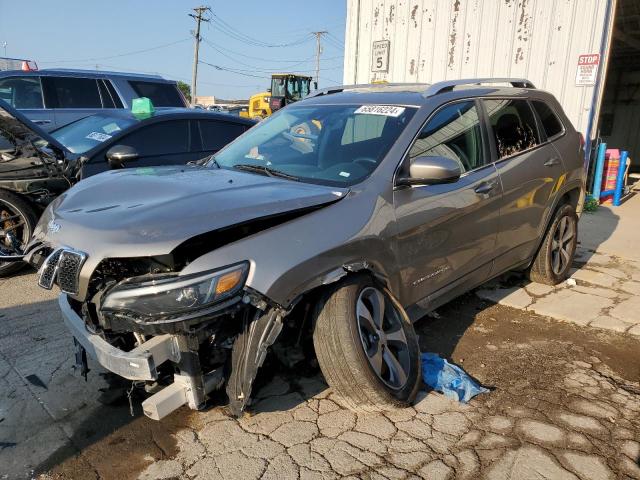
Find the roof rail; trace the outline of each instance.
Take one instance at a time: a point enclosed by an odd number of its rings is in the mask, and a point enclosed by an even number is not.
[[[526,79],[518,78],[477,78],[473,79],[446,80],[434,83],[427,88],[423,94],[424,97],[430,97],[437,94],[453,90],[453,87],[465,85],[478,85],[494,83],[510,83],[515,88],[527,88],[536,89],[532,82]]]
[[[345,90],[356,87],[363,87],[366,85],[334,85],[336,86],[321,88],[323,89],[318,89],[311,92],[306,98],[314,97],[336,93],[339,93]]]

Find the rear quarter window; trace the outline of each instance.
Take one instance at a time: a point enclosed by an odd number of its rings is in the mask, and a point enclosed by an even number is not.
[[[540,101],[532,101],[533,106],[540,119],[543,128],[546,134],[547,138],[551,138],[563,132],[564,127],[561,121],[551,108],[544,102]]]
[[[516,154],[534,147],[541,143],[535,119],[534,114],[527,100],[492,99],[483,101],[490,120],[498,154],[498,158],[504,158]]]
[[[181,97],[175,84],[143,81],[133,81],[129,81],[132,88],[139,97],[144,97],[149,98],[155,107],[184,107],[185,105]]]

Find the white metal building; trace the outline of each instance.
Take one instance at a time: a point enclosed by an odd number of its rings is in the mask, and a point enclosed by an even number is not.
[[[445,79],[484,77],[521,77],[529,79],[538,87],[552,92],[559,100],[577,129],[593,139],[599,134],[612,146],[630,150],[634,165],[640,166],[640,64],[640,0],[348,0],[344,73],[344,84],[367,83],[378,81],[430,83]]]

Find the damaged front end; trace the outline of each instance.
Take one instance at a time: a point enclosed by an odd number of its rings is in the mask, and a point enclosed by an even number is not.
[[[28,256],[32,264],[39,265],[38,277],[40,286],[51,289],[55,282],[62,291],[59,301],[66,326],[73,335],[77,350],[76,359],[83,374],[88,373],[87,356],[91,357],[108,370],[154,393],[142,403],[144,414],[158,421],[184,404],[195,410],[204,407],[208,394],[226,385],[232,412],[238,416],[246,407],[257,371],[281,329],[285,311],[245,285],[252,268],[249,262],[242,262],[217,269],[186,276],[177,273],[183,266],[171,255],[144,258],[104,259],[92,273],[85,301],[74,299],[78,291],[79,274],[85,260],[84,254],[67,248],[55,249],[41,247],[32,250]]]

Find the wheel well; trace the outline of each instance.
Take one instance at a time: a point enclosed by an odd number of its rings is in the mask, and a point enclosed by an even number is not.
[[[558,203],[558,207],[565,204],[569,204],[573,206],[577,210],[578,205],[580,197],[580,188],[575,188],[566,192],[565,192]]]

